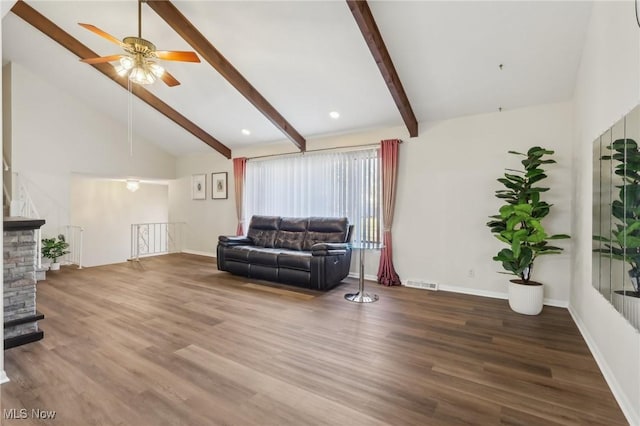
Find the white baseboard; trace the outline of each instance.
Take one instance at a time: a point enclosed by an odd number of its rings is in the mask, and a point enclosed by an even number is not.
[[[365,280],[378,282],[377,281],[377,277],[378,276],[374,275],[365,274],[364,276]],[[350,272],[348,276],[348,277],[352,278],[359,279],[359,273],[355,272]]]
[[[3,384],[9,382],[10,380],[6,374],[7,373],[3,370],[1,370],[0,373],[0,384]]]
[[[187,249],[183,249],[182,252],[184,253],[197,255],[209,257],[216,258],[216,253],[201,251]]]
[[[568,301],[553,299],[551,299],[545,298],[543,304],[544,302],[544,305],[556,307],[566,308],[570,307]]]
[[[484,297],[502,299],[508,299],[508,293],[490,291],[472,288],[447,285],[439,285],[438,290],[458,293],[472,295]]]
[[[465,287],[446,285],[438,285],[438,290],[484,297],[494,298],[508,300],[508,293],[504,292],[497,292]],[[549,306],[567,308],[569,302],[561,300],[545,298],[543,304]],[[373,281],[377,282],[377,276],[373,275],[365,274],[365,280]],[[352,278],[358,279],[360,275],[356,272],[350,272],[348,276]],[[401,283],[404,287],[406,284],[406,280]]]
[[[568,308],[570,314],[573,319],[591,352],[597,364],[622,411],[630,425],[640,425],[640,414],[634,411],[634,406],[627,398],[625,394],[621,389],[619,384],[604,357],[600,351],[595,341],[591,336],[586,327],[580,318],[570,305]]]
[[[456,286],[446,285],[439,285],[438,290],[484,297],[508,300],[508,292],[500,292],[490,291],[473,288]],[[561,300],[545,298],[543,302],[544,305],[549,306],[567,308],[569,302]],[[402,285],[405,285],[404,281]]]

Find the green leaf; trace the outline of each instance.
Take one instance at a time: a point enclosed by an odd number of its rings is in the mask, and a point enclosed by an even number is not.
[[[520,183],[524,182],[524,178],[520,176],[506,173],[503,175],[508,179],[512,181],[518,182]]]
[[[544,170],[536,168],[534,169],[532,169],[528,170],[525,176],[530,178],[544,173]]]
[[[505,170],[518,173],[522,174],[526,173],[520,170],[507,168],[506,168]]]
[[[552,240],[563,239],[567,239],[571,238],[569,235],[565,234],[556,234],[554,235],[548,236],[547,239]]]
[[[529,184],[531,185],[544,179],[547,178],[547,175],[543,173],[539,174],[530,178],[529,180]]]
[[[621,243],[622,244],[627,248],[631,248],[635,249],[640,248],[640,237],[630,236],[626,236]]]
[[[526,213],[524,214],[530,215],[532,211],[532,206],[528,204],[517,204],[519,205],[514,205],[512,209],[516,212]]]
[[[515,190],[517,190],[521,189],[522,185],[519,183],[513,182],[505,178],[500,178],[496,180],[501,183],[508,188]]]

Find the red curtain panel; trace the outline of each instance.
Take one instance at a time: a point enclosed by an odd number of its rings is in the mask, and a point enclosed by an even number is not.
[[[394,213],[398,166],[398,159],[400,140],[394,139],[381,141],[381,159],[382,185],[383,219],[384,226],[383,235],[383,247],[381,251],[380,262],[377,277],[380,284],[387,286],[401,285],[401,280],[396,272],[393,264],[392,227]]]
[[[234,158],[233,161],[234,183],[235,189],[235,195],[236,213],[238,222],[236,234],[239,236],[244,235],[243,224],[243,198],[247,159],[244,156],[239,158]]]

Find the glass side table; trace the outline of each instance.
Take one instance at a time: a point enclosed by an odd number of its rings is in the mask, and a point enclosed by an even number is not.
[[[383,244],[377,243],[372,243],[358,242],[351,245],[353,249],[357,249],[360,251],[359,258],[360,265],[359,276],[359,285],[358,292],[345,294],[344,298],[349,301],[357,303],[369,303],[378,301],[379,298],[377,294],[370,295],[364,291],[364,252],[367,250],[379,250],[383,248]]]

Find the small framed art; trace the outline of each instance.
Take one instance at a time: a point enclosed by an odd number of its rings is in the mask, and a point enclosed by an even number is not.
[[[228,172],[220,172],[218,173],[212,173],[212,199],[228,199],[228,184],[227,180]]]
[[[197,174],[192,176],[192,200],[206,200],[206,174]]]

